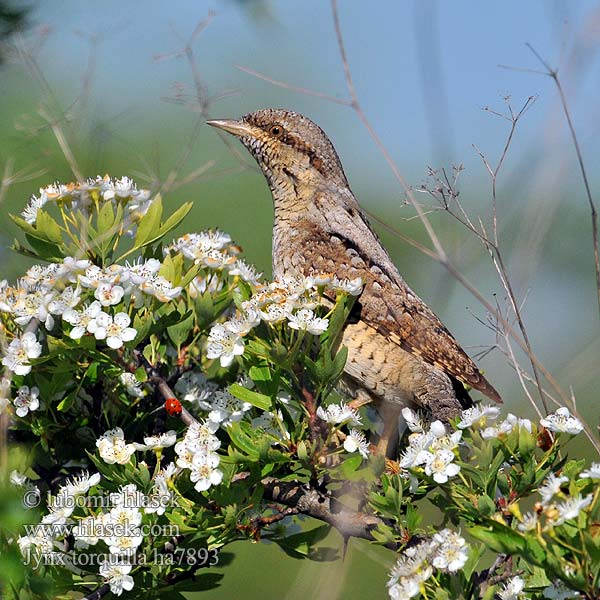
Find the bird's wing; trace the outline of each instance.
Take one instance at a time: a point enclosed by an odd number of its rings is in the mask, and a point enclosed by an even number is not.
[[[305,264],[314,272],[330,272],[341,278],[362,278],[365,287],[359,300],[361,305],[361,319],[407,351],[438,367],[448,374],[483,393],[497,402],[501,402],[500,396],[479,371],[476,365],[462,349],[452,335],[433,312],[409,287],[402,278],[357,205],[350,204],[341,211],[338,203],[335,210],[327,206],[330,201],[326,198],[320,203],[316,203],[322,216],[326,216],[326,222],[315,220],[313,215],[301,225],[306,229],[307,243],[303,251]]]

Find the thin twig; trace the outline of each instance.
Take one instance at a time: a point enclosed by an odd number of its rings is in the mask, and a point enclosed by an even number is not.
[[[571,115],[566,97],[558,73],[558,69],[552,68],[549,64],[535,49],[530,43],[526,43],[527,47],[544,67],[547,71],[539,71],[535,70],[518,68],[501,65],[504,68],[512,70],[544,75],[549,77],[553,80],[558,92],[561,106],[563,110],[577,158],[591,214],[592,236],[595,271],[596,287],[599,312],[600,310],[600,242],[598,222],[598,214],[591,190],[583,156]]]
[[[252,69],[236,64],[235,67],[240,70],[246,73],[254,76],[273,85],[306,95],[323,99],[335,103],[346,106],[352,106],[352,102],[348,100],[335,97],[321,92],[306,88],[291,85],[285,82],[279,81]]]

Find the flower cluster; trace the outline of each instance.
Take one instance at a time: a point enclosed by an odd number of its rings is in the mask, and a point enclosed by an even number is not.
[[[444,529],[430,538],[405,549],[390,572],[390,578],[388,582],[388,589],[389,597],[393,600],[407,600],[420,594],[426,581],[433,575],[434,569],[444,572],[452,573],[462,569],[468,559],[469,548],[464,538],[454,531],[448,529]]]
[[[364,458],[368,458],[369,454],[369,444],[364,432],[359,430],[354,427],[362,424],[362,419],[358,411],[343,402],[338,404],[331,403],[325,407],[321,406],[317,408],[317,416],[325,422],[334,430],[342,426],[346,426],[350,428],[349,432],[344,438],[343,447],[346,452],[353,453],[357,451]]]
[[[139,547],[144,540],[142,525],[144,514],[162,514],[173,499],[173,494],[168,485],[178,470],[172,462],[154,475],[152,494],[146,497],[134,484],[128,484],[108,496],[106,504],[92,514],[85,516],[76,515],[74,510],[84,505],[76,500],[99,483],[101,478],[99,474],[90,475],[86,472],[70,480],[59,488],[57,494],[49,499],[47,514],[43,516],[41,523],[30,535],[19,537],[18,544],[23,556],[28,557],[32,552],[43,555],[52,553],[55,547],[61,547],[60,539],[71,534],[75,541],[74,551],[87,550],[101,542],[108,548],[109,555],[100,566],[99,573],[109,585],[112,592],[118,595],[133,588],[133,578],[129,575]]]
[[[445,425],[440,421],[434,421],[428,427],[410,408],[406,407],[401,412],[411,432],[408,441],[408,446],[404,451],[399,462],[400,467],[405,471],[409,469],[414,473],[424,473],[440,484],[447,482],[449,478],[456,476],[460,471],[460,466],[454,463],[456,456],[455,452],[462,438],[462,431],[458,430],[448,434]]]
[[[198,264],[213,270],[224,269],[232,276],[238,276],[244,281],[253,285],[258,285],[262,273],[257,273],[254,268],[238,257],[241,249],[233,243],[231,238],[228,234],[218,231],[208,231],[187,234],[174,241],[164,249],[164,254],[171,254],[178,253]],[[198,278],[192,283],[193,293],[200,294],[208,290],[214,292],[220,290],[218,279],[204,279]]]
[[[575,435],[583,431],[583,424],[575,417],[571,415],[569,409],[566,407],[561,407],[553,414],[551,414],[540,420],[540,424],[550,431],[557,432],[564,432]]]
[[[241,309],[232,317],[223,323],[214,325],[208,337],[206,352],[207,358],[219,360],[222,367],[230,366],[235,357],[244,354],[244,337],[261,322],[272,325],[285,322],[290,329],[317,335],[324,333],[328,328],[329,320],[318,316],[315,311],[318,306],[332,303],[324,295],[328,292],[334,296],[337,292],[358,295],[362,289],[362,282],[360,278],[351,281],[334,278],[328,275],[301,278],[285,277],[263,285],[256,285],[256,290],[250,299],[242,302]]]
[[[481,435],[484,439],[496,438],[508,435],[516,428],[525,428],[530,433],[532,433],[532,422],[528,419],[520,418],[511,413],[508,413],[504,421],[496,425],[487,427],[482,430]]]
[[[249,403],[243,402],[236,398],[227,390],[219,389],[218,385],[208,380],[204,374],[190,371],[182,375],[175,386],[175,390],[180,394],[183,400],[192,403],[195,412],[202,411],[208,422],[217,427],[226,427],[235,422],[239,422],[252,407]],[[239,382],[247,388],[254,386],[251,380],[244,379]]]
[[[137,221],[148,209],[152,201],[150,191],[144,189],[138,190],[136,184],[129,178],[113,179],[106,175],[105,177],[98,176],[94,179],[88,179],[85,183],[53,184],[39,190],[39,196],[33,195],[21,215],[28,224],[35,224],[38,217],[38,211],[50,202],[70,210],[79,210],[84,209],[93,202],[98,200],[106,202],[121,203],[124,207],[125,213],[131,217],[133,222]]]
[[[191,422],[186,432],[184,439],[175,445],[175,451],[178,457],[176,461],[177,467],[190,470],[190,480],[195,483],[195,490],[204,491],[222,482],[223,473],[218,469],[220,458],[216,451],[220,446],[220,441],[215,435],[218,425],[210,421],[200,422]]]
[[[324,407],[321,406],[317,408],[317,416],[330,425],[334,426],[347,425],[352,425],[354,426],[361,425],[362,419],[358,411],[349,406],[346,403],[342,402],[338,404],[332,403]]]
[[[538,489],[541,499],[541,510],[521,516],[520,521],[517,527],[521,532],[535,531],[539,529],[543,531],[550,531],[554,526],[559,526],[572,519],[576,519],[581,511],[589,506],[593,500],[593,494],[589,494],[584,497],[579,493],[574,495],[568,495],[563,489],[569,482],[569,478],[562,475],[558,476],[551,472]],[[581,479],[587,479],[587,472],[583,471],[580,475]]]

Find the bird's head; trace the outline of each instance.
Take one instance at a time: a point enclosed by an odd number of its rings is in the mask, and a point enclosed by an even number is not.
[[[265,175],[275,198],[292,190],[300,194],[305,186],[324,186],[331,185],[347,187],[348,183],[338,156],[330,140],[320,127],[303,115],[283,109],[264,109],[247,114],[236,120],[210,120],[207,124],[237,136],[254,157]]]

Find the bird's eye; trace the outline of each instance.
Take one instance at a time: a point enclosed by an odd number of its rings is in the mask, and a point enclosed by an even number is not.
[[[274,126],[271,126],[269,132],[270,130],[271,135],[278,137],[283,133],[283,129],[281,126],[277,125],[272,125]]]

